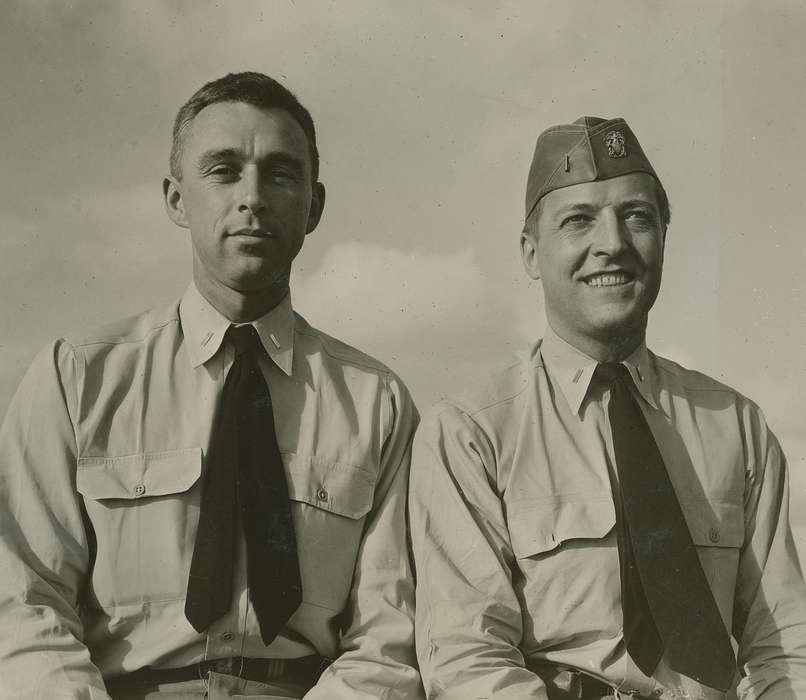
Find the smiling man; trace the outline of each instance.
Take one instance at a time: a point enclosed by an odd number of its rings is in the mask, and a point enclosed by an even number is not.
[[[419,416],[404,385],[385,365],[311,327],[293,310],[288,286],[292,261],[319,222],[325,201],[313,120],[287,88],[259,73],[231,74],[203,86],[177,114],[164,200],[170,220],[191,232],[194,278],[182,299],[80,338],[59,339],[39,354],[19,388],[0,433],[0,698],[118,700],[252,697],[321,700],[417,699],[422,693],[413,650],[413,585],[406,546],[405,506],[411,438]]]
[[[411,521],[417,580],[416,641],[424,683],[431,698],[503,700],[629,697],[708,700],[725,697],[790,699],[806,697],[806,593],[788,522],[786,462],[757,405],[728,387],[652,353],[645,344],[646,321],[659,291],[670,212],[665,189],[625,121],[584,117],[573,123],[552,127],[539,136],[528,179],[521,249],[526,273],[542,282],[548,326],[545,337],[480,388],[433,408],[418,431],[412,463]]]

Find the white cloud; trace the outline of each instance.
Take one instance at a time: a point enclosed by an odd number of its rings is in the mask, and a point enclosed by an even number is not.
[[[452,253],[426,255],[421,251],[402,251],[354,241],[332,245],[312,268],[304,267],[304,251],[293,286],[294,305],[310,322],[345,341],[371,353],[391,366],[406,379],[421,407],[425,408],[441,396],[458,390],[463,384],[501,362],[536,334],[530,331],[533,305],[521,303],[524,285],[491,276],[469,248]]]

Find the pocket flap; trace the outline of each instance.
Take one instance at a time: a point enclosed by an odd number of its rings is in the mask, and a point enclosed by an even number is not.
[[[353,519],[361,518],[371,510],[374,496],[375,475],[357,467],[314,456],[309,456],[287,453],[282,455],[289,476],[288,485],[290,498],[333,513]]]
[[[741,547],[744,542],[744,514],[742,504],[724,501],[708,501],[696,499],[681,501],[681,506],[694,544],[698,546],[717,547]]]
[[[516,557],[523,558],[551,551],[564,542],[575,539],[601,539],[612,530],[616,521],[614,504],[609,496],[605,498],[601,497],[582,498],[575,496],[573,500],[534,500],[517,502],[510,505],[508,520],[512,547]]]
[[[131,499],[185,492],[199,479],[201,472],[201,447],[180,450],[115,457],[83,457],[78,459],[77,490],[88,499]]]

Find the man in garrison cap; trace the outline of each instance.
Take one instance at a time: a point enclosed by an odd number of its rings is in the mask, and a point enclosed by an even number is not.
[[[528,276],[542,281],[548,325],[545,336],[482,385],[433,408],[420,426],[413,455],[410,512],[417,581],[416,644],[424,683],[430,698],[517,700],[568,698],[806,698],[806,590],[788,523],[788,479],[785,459],[758,406],[731,388],[650,352],[645,341],[646,320],[658,293],[670,212],[665,190],[632,131],[622,119],[585,118],[548,129],[538,139],[528,179],[521,253]]]

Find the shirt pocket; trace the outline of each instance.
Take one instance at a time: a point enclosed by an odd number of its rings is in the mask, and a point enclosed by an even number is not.
[[[508,521],[510,540],[514,557],[512,582],[523,612],[525,638],[537,647],[550,646],[593,633],[597,630],[610,630],[615,615],[614,607],[620,596],[618,555],[615,532],[616,514],[610,494],[585,493],[553,499],[532,500],[511,505],[508,509]]]
[[[538,557],[562,548],[572,546],[575,540],[583,540],[586,547],[602,539],[612,531],[616,521],[614,504],[609,496],[605,498],[595,495],[570,499],[523,501],[510,505],[508,519],[510,537],[514,555],[518,559]]]
[[[681,499],[680,503],[705,576],[713,592],[724,621],[730,627],[740,552],[744,542],[744,511],[740,495],[734,500],[721,498],[701,499]]]
[[[88,516],[94,528],[97,550],[92,576],[93,593],[102,607],[184,598],[194,541],[190,533],[195,532],[198,519],[199,489],[195,487],[201,474],[202,456],[201,447],[122,456],[81,457],[78,461],[77,488],[83,497]]]
[[[286,469],[298,548],[304,602],[338,612],[345,606],[350,589],[357,556],[363,533],[365,517],[373,507],[376,474],[360,467],[319,456],[284,453],[282,456]]]

